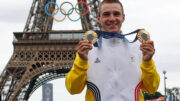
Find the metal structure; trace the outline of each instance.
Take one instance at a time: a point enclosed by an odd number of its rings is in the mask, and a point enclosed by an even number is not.
[[[164,78],[164,93],[165,101],[166,101],[167,97],[166,91],[167,93],[166,85],[166,81],[167,77],[165,76],[167,72],[166,70],[163,70]]]
[[[14,32],[14,42],[13,40],[14,51],[10,59],[0,76],[0,101],[27,101],[32,93],[39,87],[49,81],[56,79],[65,77],[66,74],[70,69],[72,65],[75,58],[76,53],[74,49],[77,43],[81,40],[83,35],[85,31],[92,29],[99,29],[96,19],[97,13],[97,8],[99,4],[100,0],[84,0],[89,6],[89,10],[88,14],[84,15],[81,20],[82,24],[82,30],[65,30],[53,31],[52,29],[53,21],[52,17],[45,14],[44,10],[39,8],[44,8],[45,4],[51,1],[57,2],[54,0],[33,0],[32,6],[31,6],[28,18],[23,32]],[[84,12],[86,6],[82,4],[79,4],[79,8]],[[50,4],[50,8],[53,9],[56,7]]]

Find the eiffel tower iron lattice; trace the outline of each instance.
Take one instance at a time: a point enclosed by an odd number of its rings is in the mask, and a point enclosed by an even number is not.
[[[13,42],[14,51],[9,61],[4,69],[0,75],[0,101],[27,101],[33,92],[39,87],[49,81],[56,79],[65,77],[66,74],[70,69],[72,65],[75,58],[76,53],[74,49],[76,45],[82,38],[84,32],[91,29],[98,30],[99,28],[96,18],[97,14],[97,10],[100,0],[84,0],[89,6],[89,10],[88,14],[84,15],[81,20],[82,26],[82,30],[66,30],[54,31],[52,30],[53,20],[51,16],[46,15],[44,10],[39,8],[44,8],[45,4],[51,1],[56,2],[56,0],[33,0],[32,6],[31,6],[28,18],[24,28],[23,32],[13,32],[15,38]],[[77,7],[83,11],[85,10],[85,5],[81,4]],[[50,9],[55,9],[55,5],[50,5]],[[81,0],[77,0],[77,2],[79,1]]]

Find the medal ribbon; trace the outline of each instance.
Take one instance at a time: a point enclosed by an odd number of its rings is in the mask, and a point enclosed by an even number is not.
[[[138,33],[139,31],[143,29],[137,29],[137,30],[134,31],[126,34],[120,34],[113,32],[100,31],[102,30],[99,31],[99,30],[94,31],[98,34],[99,38],[98,41],[93,45],[96,47],[101,47],[102,42],[102,38],[108,39],[111,38],[117,38],[124,39],[125,37],[126,36],[137,33]],[[137,41],[138,37],[137,39],[137,34],[136,35],[135,39],[131,42],[129,43],[132,43],[136,41]]]

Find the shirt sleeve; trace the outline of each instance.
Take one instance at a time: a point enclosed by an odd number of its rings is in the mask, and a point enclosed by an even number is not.
[[[81,59],[78,54],[76,54],[76,58],[74,62],[73,66],[70,71],[66,76],[66,80],[65,82],[67,90],[72,94],[76,94],[81,93],[85,86],[86,82],[87,70],[89,66],[88,61]]]
[[[142,84],[141,89],[151,94],[155,93],[159,86],[160,78],[158,73],[157,73],[155,65],[153,60],[151,58],[151,60],[147,62],[143,61],[142,62],[141,66],[142,74]]]

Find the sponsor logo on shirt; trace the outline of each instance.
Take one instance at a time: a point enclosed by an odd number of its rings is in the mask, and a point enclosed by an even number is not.
[[[100,63],[102,61],[98,58],[97,57],[94,63]]]

